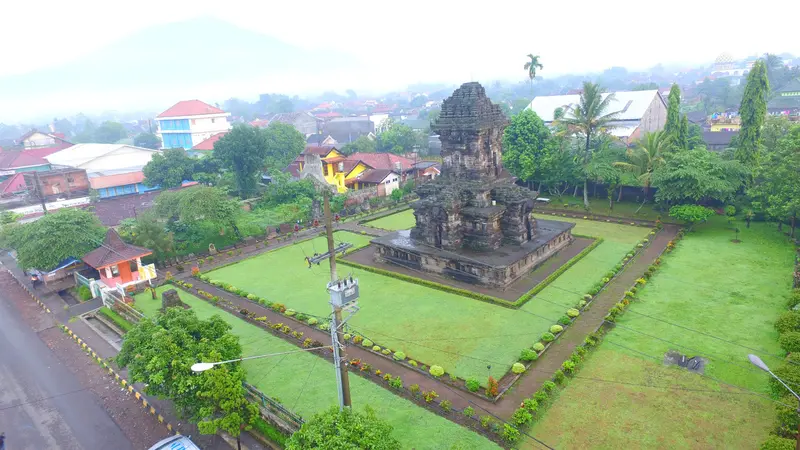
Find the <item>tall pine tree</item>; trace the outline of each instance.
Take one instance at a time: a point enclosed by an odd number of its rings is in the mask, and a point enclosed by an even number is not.
[[[739,111],[742,125],[738,136],[739,144],[734,153],[735,158],[747,167],[754,168],[758,160],[759,147],[761,143],[762,129],[767,113],[766,104],[770,88],[768,79],[766,66],[763,60],[758,60],[753,66],[748,77]]]
[[[679,131],[677,140],[675,144],[678,148],[682,150],[686,150],[689,148],[688,137],[689,132],[688,129],[688,119],[686,115],[682,115],[680,123]]]
[[[674,141],[678,140],[680,129],[680,98],[681,94],[680,89],[677,84],[672,84],[668,98],[668,106],[667,119],[664,130],[665,135]]]

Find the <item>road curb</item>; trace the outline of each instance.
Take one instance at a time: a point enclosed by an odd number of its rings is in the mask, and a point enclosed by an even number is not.
[[[144,409],[148,410],[150,414],[154,415],[160,423],[164,424],[169,431],[174,433],[179,434],[176,428],[172,426],[169,422],[166,422],[164,417],[148,402],[144,395],[134,388],[130,382],[120,375],[102,358],[75,333],[68,327],[62,324],[58,324],[59,328],[73,339],[93,360],[106,369],[109,375],[114,377],[117,382],[130,393],[134,395],[137,400],[141,402]]]

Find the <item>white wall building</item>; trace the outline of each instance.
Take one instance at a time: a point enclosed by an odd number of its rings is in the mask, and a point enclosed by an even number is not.
[[[157,132],[162,141],[162,148],[183,148],[188,150],[216,134],[230,130],[231,125],[228,119],[230,114],[216,107],[205,103],[199,100],[189,100],[179,102],[156,117],[158,128]]]

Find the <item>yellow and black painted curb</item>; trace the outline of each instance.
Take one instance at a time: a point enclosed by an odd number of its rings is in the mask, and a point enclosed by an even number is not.
[[[102,358],[93,350],[81,338],[65,325],[59,324],[59,326],[64,332],[75,340],[87,354],[108,372],[109,376],[113,376],[115,380],[130,393],[134,395],[137,401],[141,402],[144,409],[157,418],[160,423],[164,424],[169,431],[178,434],[178,430],[168,422],[166,422],[164,417],[154,408],[140,392],[136,390],[130,382],[121,376]]]
[[[51,314],[51,310],[23,283],[10,271],[6,269],[6,270],[22,289],[24,289],[31,297],[42,309],[44,311]]]

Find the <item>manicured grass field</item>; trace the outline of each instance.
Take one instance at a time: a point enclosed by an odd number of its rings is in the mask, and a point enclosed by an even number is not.
[[[575,233],[587,235],[606,235],[606,241],[539,294],[549,302],[533,298],[523,308],[531,314],[428,288],[381,275],[356,270],[353,274],[360,279],[360,311],[350,320],[350,325],[380,346],[403,351],[412,359],[443,366],[448,372],[465,378],[474,376],[484,383],[489,374],[499,379],[517,359],[522,349],[531,346],[573,304],[579,300],[579,295],[558,289],[561,278],[567,277],[563,285],[571,291],[588,289],[649,231],[645,228],[578,220]],[[301,312],[321,316],[331,314],[327,294],[324,287],[330,276],[327,262],[308,270],[303,261],[304,257],[325,248],[324,238],[316,238],[207,273],[213,279],[223,281]],[[360,245],[368,241],[366,236],[339,232],[336,239]],[[346,275],[352,268],[340,264],[339,275]]]
[[[393,434],[402,444],[402,448],[432,449],[451,448],[467,448],[471,449],[498,448],[495,444],[481,436],[413,404],[372,383],[357,376],[350,376],[353,405],[358,408],[368,405],[374,408],[379,416],[387,420],[394,428]],[[323,410],[337,403],[337,388],[332,363],[310,353],[297,353],[277,357],[245,362],[248,381],[264,393],[277,399],[289,409],[309,418],[316,412]],[[218,314],[233,327],[232,332],[238,336],[245,356],[296,350],[296,346],[274,336],[179,289],[182,301],[189,305],[199,318],[206,318]],[[136,297],[137,306],[146,306],[145,310],[155,313],[158,308],[148,292]],[[158,288],[159,294],[171,286]]]
[[[661,362],[666,351],[677,350],[689,356],[703,356],[710,359],[705,372],[710,377],[760,393],[768,393],[768,376],[747,362],[747,353],[758,353],[767,364],[776,365],[780,359],[768,355],[781,354],[773,324],[784,308],[791,286],[793,250],[786,237],[777,232],[773,224],[754,223],[748,230],[739,222],[741,244],[729,242],[735,235],[721,218],[714,218],[711,223],[699,225],[664,260],[663,266],[640,292],[640,296],[618,322],[621,326],[610,332],[605,341],[580,372],[579,376],[648,385],[644,387],[582,380],[572,380],[556,404],[534,428],[533,433],[550,444],[565,448],[599,447],[612,448],[756,448],[766,436],[774,416],[772,404],[768,400],[679,369],[662,367]],[[684,388],[733,392],[726,395],[712,393],[659,389],[650,386],[676,385]],[[637,314],[638,312],[733,342],[728,343]],[[756,352],[736,345],[762,350]]]
[[[605,199],[590,198],[590,208],[589,212],[593,214],[622,217],[628,217],[645,220],[656,220],[659,215],[663,216],[663,220],[668,221],[675,222],[675,220],[668,217],[668,213],[664,212],[660,212],[654,209],[654,203],[647,203],[639,209],[641,203],[637,202],[615,202],[612,210],[609,207],[609,201]],[[583,199],[570,196],[566,196],[561,199],[553,198],[546,208],[557,209],[562,209],[573,212],[584,212]]]
[[[365,223],[366,226],[395,231],[409,229],[415,227],[415,217],[412,209],[407,210]]]

